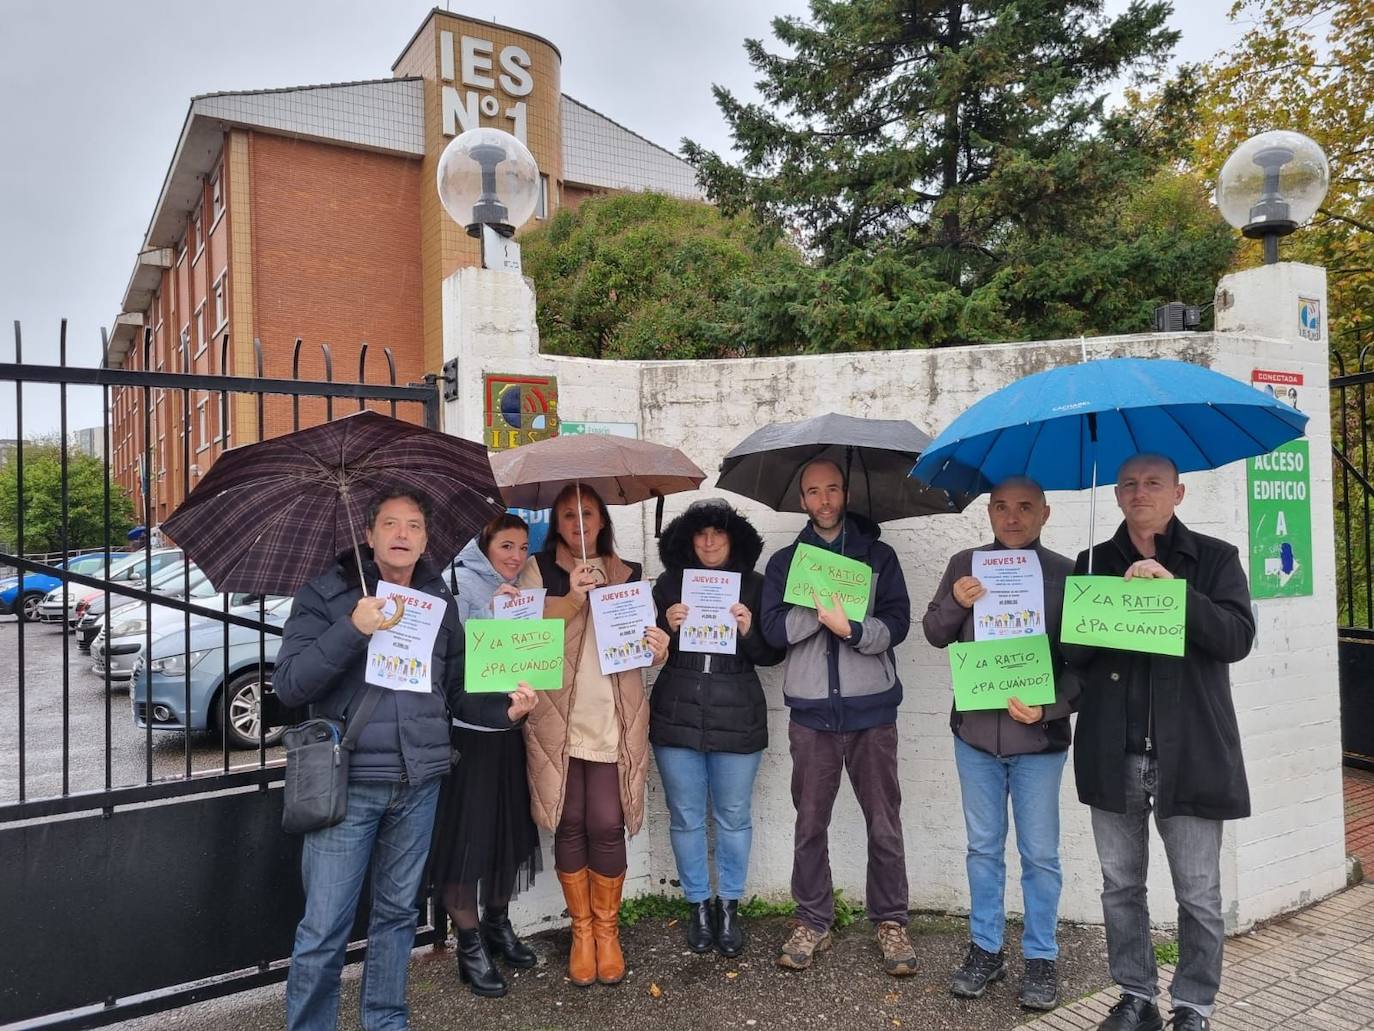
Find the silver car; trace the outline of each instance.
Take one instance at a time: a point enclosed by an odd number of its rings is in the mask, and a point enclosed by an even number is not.
[[[134,601],[113,610],[110,615],[110,639],[102,627],[91,644],[92,672],[104,677],[108,665],[110,681],[123,683],[132,679],[148,639],[149,606],[143,602]],[[193,563],[190,574],[190,592],[184,595],[186,574],[181,566],[168,568],[152,580],[151,589],[164,596],[184,599],[196,606],[210,611],[254,605],[249,618],[256,615],[257,597],[241,593],[227,595],[216,592],[205,575]],[[153,639],[185,629],[186,615],[181,609],[154,603],[151,607]],[[198,617],[192,615],[192,623],[197,623]]]
[[[129,693],[134,724],[142,729],[150,723],[155,731],[202,731],[222,727],[231,746],[238,748],[256,748],[262,731],[262,695],[264,687],[259,672],[260,650],[265,652],[267,690],[281,638],[269,633],[260,642],[258,630],[236,625],[229,627],[229,648],[226,658],[223,624],[211,617],[194,623],[188,653],[181,626],[154,640],[149,664],[138,663]],[[293,598],[271,598],[266,607],[266,623],[280,627],[289,615]],[[268,746],[278,743],[285,727],[268,727],[263,735]],[[233,609],[234,614],[255,620],[258,616],[257,604]]]

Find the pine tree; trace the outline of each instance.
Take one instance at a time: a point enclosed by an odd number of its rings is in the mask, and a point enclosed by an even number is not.
[[[784,52],[770,52],[760,40],[745,41],[763,101],[746,105],[720,86],[714,91],[741,158],[737,165],[686,140],[683,148],[709,195],[728,214],[751,209],[765,224],[798,237],[819,266],[834,265],[858,253],[895,252],[919,280],[932,278],[969,299],[1005,271],[1011,252],[1064,235],[1152,175],[1164,160],[1163,139],[1106,110],[1106,91],[1123,78],[1156,75],[1178,36],[1165,26],[1168,4],[1138,0],[1114,20],[1103,15],[1100,0],[812,0],[810,21],[779,17],[772,25]],[[1000,318],[984,319],[993,334]]]

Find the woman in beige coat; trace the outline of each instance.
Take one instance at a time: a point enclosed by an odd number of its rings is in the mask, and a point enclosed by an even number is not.
[[[642,668],[603,675],[587,594],[594,588],[642,579],[641,566],[623,561],[614,552],[613,532],[604,501],[590,488],[570,486],[560,493],[553,506],[553,525],[542,552],[527,561],[518,581],[522,587],[546,587],[544,616],[565,620],[563,689],[542,693],[525,726],[532,813],[536,823],[554,832],[555,865],[572,922],[573,941],[569,959],[569,979],[578,986],[619,983],[626,971],[618,935],[618,914],[627,862],[626,833],[637,834],[643,821],[649,714]],[[658,626],[648,625],[644,637],[658,666],[667,657],[668,637]]]

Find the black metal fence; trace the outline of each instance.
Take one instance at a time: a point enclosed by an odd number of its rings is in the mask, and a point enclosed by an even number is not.
[[[103,489],[105,534],[83,565],[25,553],[25,491],[17,491],[13,551],[0,553],[0,565],[18,570],[20,601],[42,577],[58,582],[62,607],[56,628],[24,618],[0,627],[0,941],[0,1026],[89,1027],[283,979],[301,903],[298,841],[280,832],[282,764],[274,743],[290,714],[275,706],[269,683],[286,603],[197,591],[195,569],[145,535],[141,551],[126,554],[109,534],[113,485],[107,474]],[[105,456],[111,456],[111,395],[119,389],[138,391],[145,469],[152,470],[156,391],[181,399],[179,424],[162,428],[180,439],[182,496],[190,492],[192,391],[205,392],[218,409],[223,440],[234,419],[250,418],[237,436],[262,439],[268,406],[289,398],[292,426],[300,428],[302,402],[328,420],[372,405],[437,428],[440,400],[434,381],[398,386],[392,354],[383,348],[387,382],[366,383],[368,345],[360,347],[358,383],[333,382],[331,349],[322,346],[324,380],[300,380],[302,342],[294,342],[291,378],[267,378],[262,345],[253,341],[254,376],[232,376],[228,336],[218,341],[219,374],[193,374],[184,344],[178,372],[150,371],[152,337],[144,335],[142,370],[68,366],[65,320],[58,338],[58,365],[26,364],[20,326],[15,324],[14,363],[0,363],[0,391],[13,394],[17,446],[11,461],[19,484],[25,484],[25,386],[43,383],[57,387],[60,446],[61,555],[76,553],[68,536],[69,390],[98,388]],[[80,590],[96,611],[99,678],[79,668],[66,595]],[[139,516],[150,529],[156,521],[147,488]],[[426,914],[420,943],[443,937]],[[361,912],[352,940],[363,940],[366,914]],[[128,673],[128,701],[119,698]]]
[[[1365,342],[1374,333],[1358,331],[1332,352],[1333,374],[1330,381],[1337,569],[1338,627],[1343,748],[1346,764],[1374,769],[1374,551],[1370,550],[1374,532],[1374,460],[1371,450],[1374,422],[1370,399],[1374,389],[1374,341]]]

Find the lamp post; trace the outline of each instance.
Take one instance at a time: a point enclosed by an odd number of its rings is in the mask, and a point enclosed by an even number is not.
[[[1238,147],[1223,165],[1216,189],[1216,202],[1224,219],[1247,237],[1263,240],[1265,265],[1278,263],[1278,238],[1292,233],[1315,214],[1325,195],[1329,184],[1329,165],[1319,145],[1303,134],[1291,131],[1275,130],[1253,136]]]
[[[540,177],[537,165],[529,150],[513,135],[494,128],[480,127],[460,134],[447,145],[440,158],[437,170],[437,188],[441,202],[449,215],[473,237],[481,238],[484,225],[507,239],[534,214],[540,191]]]

